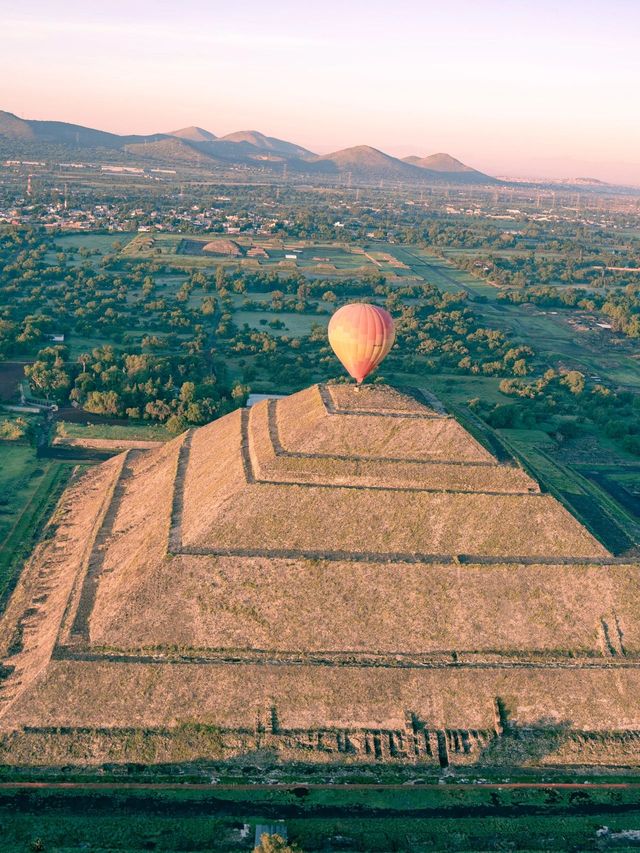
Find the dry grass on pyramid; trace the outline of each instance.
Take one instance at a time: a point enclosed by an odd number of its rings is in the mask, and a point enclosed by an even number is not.
[[[78,476],[63,496],[49,529],[25,570],[4,617],[0,643],[4,676],[0,693],[0,761],[4,764],[190,761],[201,757],[232,758],[268,749],[278,760],[484,764],[503,738],[505,722],[538,731],[544,745],[531,760],[542,764],[638,764],[640,757],[640,599],[636,564],[615,557],[515,462],[501,462],[438,405],[382,385],[316,385],[289,397],[261,402],[186,433],[158,449],[129,450]]]

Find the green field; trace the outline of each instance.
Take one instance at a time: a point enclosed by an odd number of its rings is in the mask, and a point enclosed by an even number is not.
[[[605,825],[611,834],[637,829],[640,824],[640,806],[637,787],[598,788],[579,784],[567,788],[470,785],[451,784],[389,788],[328,786],[317,787],[213,786],[198,789],[176,786],[159,790],[141,788],[97,789],[80,785],[77,789],[5,787],[0,791],[1,850],[89,850],[130,851],[149,850],[198,851],[202,850],[251,851],[256,824],[283,821],[290,841],[298,844],[304,852],[333,850],[392,851],[572,850],[583,851],[603,849],[600,831]],[[612,847],[630,849],[616,841],[613,834]]]
[[[56,425],[56,434],[63,437],[84,439],[95,438],[99,439],[165,441],[173,437],[162,424],[154,423],[138,423],[134,422],[125,425],[97,423],[80,424],[67,421],[58,421]]]
[[[83,257],[78,253],[71,256],[70,263],[75,266],[88,262],[95,266],[101,261],[103,256],[115,253],[114,243],[120,242],[123,246],[134,236],[129,233],[119,233],[78,233],[56,236],[55,243],[57,250],[78,249],[84,249],[91,253],[91,257]],[[45,257],[48,263],[57,264],[56,251],[48,251]]]
[[[444,292],[457,292],[462,291],[494,299],[497,291],[495,287],[463,270],[459,270],[447,261],[434,255],[426,250],[416,247],[387,246],[388,251],[401,261],[407,264],[415,275],[434,285]]]
[[[243,310],[238,310],[233,315],[234,323],[241,328],[245,323],[254,329],[266,331],[274,335],[304,336],[309,334],[313,325],[318,324],[327,325],[328,315],[292,313],[294,312],[266,312]],[[284,328],[279,329],[270,327],[269,323],[278,320],[284,323]]]
[[[38,460],[34,448],[9,442],[0,442],[0,606],[4,603],[23,562],[27,558],[67,481],[72,469],[70,465],[48,460]]]
[[[120,242],[123,246],[131,239],[132,234],[123,232],[115,232],[111,233],[84,233],[72,234],[60,236],[55,239],[56,244],[62,248],[75,248],[79,249],[84,248],[90,251],[94,251],[98,250],[104,253],[110,253],[114,251],[114,243]]]

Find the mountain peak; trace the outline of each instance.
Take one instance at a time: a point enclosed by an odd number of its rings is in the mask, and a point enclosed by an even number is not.
[[[204,129],[197,126],[191,126],[170,132],[167,135],[191,141],[197,142],[212,141],[217,138],[214,134]]]
[[[403,158],[405,162],[435,171],[450,172],[473,172],[474,170],[449,154],[444,152],[439,152],[426,157],[411,156]]]
[[[266,152],[270,152],[278,155],[298,157],[304,159],[314,156],[310,151],[298,145],[273,137],[268,136],[256,130],[246,130],[230,133],[221,138],[223,141],[236,143],[246,143]]]

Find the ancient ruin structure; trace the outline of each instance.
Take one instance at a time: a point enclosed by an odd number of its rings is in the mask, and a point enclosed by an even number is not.
[[[502,760],[583,764],[635,763],[640,752],[640,597],[637,565],[611,555],[568,511],[513,461],[500,461],[434,401],[421,400],[384,386],[326,385],[236,412],[152,450],[130,450],[81,475],[67,490],[46,534],[23,574],[3,620],[0,704],[0,762],[5,763],[97,763],[107,761],[179,761],[273,750],[282,760],[430,762],[439,765]]]

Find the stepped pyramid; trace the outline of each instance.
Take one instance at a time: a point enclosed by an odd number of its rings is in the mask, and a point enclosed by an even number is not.
[[[83,474],[66,491],[48,533],[27,565],[1,625],[2,679],[0,683],[0,762],[87,763],[115,760],[154,762],[245,755],[266,748],[284,760],[425,761],[440,765],[490,761],[514,731],[536,731],[547,745],[534,760],[558,763],[633,763],[640,740],[640,601],[638,567],[613,557],[567,510],[514,463],[501,463],[433,399],[419,399],[384,386],[325,385],[240,410],[150,451],[130,450]]]

